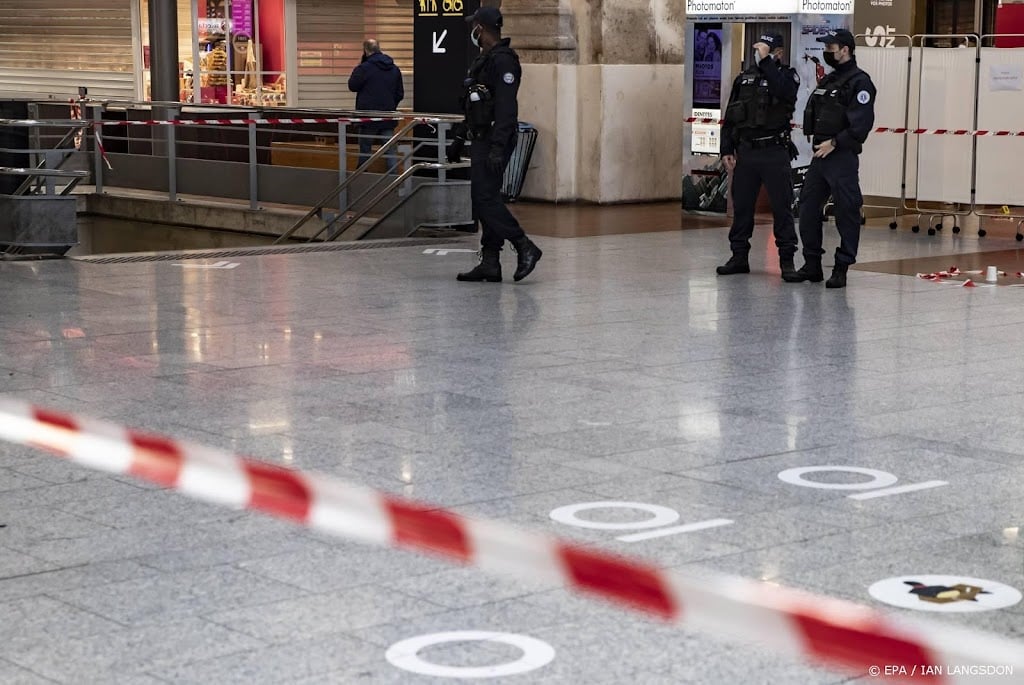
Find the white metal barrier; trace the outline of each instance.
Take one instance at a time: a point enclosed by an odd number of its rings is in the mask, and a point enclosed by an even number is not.
[[[912,231],[919,232],[924,217],[929,236],[941,230],[946,216],[954,219],[953,233],[960,233],[957,219],[971,215],[1019,218],[1017,237],[1021,241],[1024,217],[1007,211],[1009,207],[1024,207],[1024,191],[1016,174],[1016,162],[1024,153],[1024,146],[1018,136],[988,137],[971,133],[979,131],[1014,131],[1022,128],[1020,112],[1024,111],[1024,49],[985,47],[1002,35],[909,35],[909,46],[877,47],[858,46],[857,55],[860,66],[871,75],[879,91],[876,107],[876,127],[912,129],[901,146],[885,136],[870,136],[860,162],[863,194],[898,199],[903,207],[919,215]],[[928,48],[929,39],[952,38],[959,46],[966,38],[967,48]],[[954,135],[916,135],[914,129],[949,131]]]
[[[896,35],[892,47],[858,47],[856,54],[859,66],[870,75],[880,92],[875,104],[876,127],[897,128],[908,128],[910,119],[908,94],[911,75],[911,51],[912,39],[910,35]],[[908,170],[907,151],[911,136],[903,136],[899,142],[886,135],[871,135],[866,142],[861,157],[861,190],[865,196],[893,197],[893,189],[898,188],[901,205],[905,204],[907,191],[906,180],[908,172],[916,173],[916,168]],[[891,93],[903,93],[901,97],[893,97]],[[896,228],[895,219],[889,226]]]
[[[984,35],[979,60],[978,127],[987,130],[1010,130],[1022,127],[1024,108],[1024,49],[983,47],[1000,35]],[[976,212],[977,216],[1000,217],[1012,216],[1018,219],[1016,236],[1018,241],[1024,239],[1021,227],[1024,222],[1024,216],[991,211],[987,208],[1024,206],[1024,189],[1020,177],[1020,161],[1024,156],[1024,140],[1016,137],[978,138],[976,154]]]

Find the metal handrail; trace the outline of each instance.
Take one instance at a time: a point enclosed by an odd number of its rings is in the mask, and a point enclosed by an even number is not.
[[[423,162],[412,165],[401,174],[383,190],[365,207],[346,219],[341,226],[327,238],[326,242],[332,242],[350,228],[367,214],[410,177],[414,173],[425,170],[446,170],[460,168],[467,168],[471,165],[469,161],[454,163],[441,163]],[[371,226],[358,238],[360,238],[375,227]],[[325,229],[334,223],[332,221]]]
[[[394,169],[388,168],[385,174],[367,186],[363,191],[347,202],[347,206],[354,207],[358,205],[361,201],[372,193],[387,177]],[[327,224],[319,231],[307,240],[311,242],[318,237],[337,221],[339,217],[335,217],[332,221]],[[416,152],[426,144],[421,140],[418,144],[413,146],[411,152],[407,157],[409,159],[415,159]],[[365,172],[361,172],[357,170],[352,172],[353,177],[360,174],[365,175]],[[390,149],[390,141],[384,145],[386,149]],[[416,138],[412,138],[414,143]],[[403,157],[403,162],[407,158]],[[394,168],[397,169],[398,165]]]
[[[20,176],[62,177],[75,178],[84,178],[89,175],[89,171],[50,169],[27,168],[13,167],[0,167],[0,174],[6,174]]]
[[[243,124],[248,128],[249,145],[230,146],[249,149],[249,198],[252,209],[259,209],[259,148],[256,137],[257,127],[264,124],[305,123],[305,119],[324,119],[324,123],[338,123],[339,153],[345,150],[346,123],[361,123],[368,119],[394,121],[399,130],[383,141],[375,136],[375,151],[367,152],[367,159],[353,171],[346,171],[347,164],[340,157],[338,183],[275,242],[282,243],[293,237],[314,216],[328,214],[329,219],[318,223],[323,226],[311,240],[322,240],[328,234],[337,235],[351,226],[347,220],[353,210],[370,201],[369,207],[358,213],[357,218],[362,218],[371,210],[381,211],[381,201],[403,183],[410,189],[412,173],[434,169],[441,184],[445,181],[445,170],[466,166],[443,164],[447,128],[463,120],[461,116],[445,113],[390,112],[302,108],[287,108],[287,112],[255,106],[230,107],[172,102],[105,101],[91,100],[83,104],[89,108],[89,119],[0,119],[0,124],[21,127],[65,127],[71,131],[64,139],[82,130],[94,130],[97,142],[91,149],[94,169],[90,172],[55,173],[51,170],[37,174],[26,169],[19,172],[23,176],[36,176],[38,183],[45,177],[70,177],[73,181],[64,194],[82,179],[91,176],[96,179],[97,192],[102,192],[105,162],[110,167],[106,151],[99,141],[102,126],[188,124],[200,127],[221,124]],[[177,198],[176,141],[173,127],[161,127],[167,138],[166,153],[154,150],[152,157],[166,156],[168,171],[168,198]],[[138,121],[104,120],[102,112],[108,109],[121,110],[135,107],[154,110],[152,120],[145,111]],[[396,153],[401,162],[380,175],[370,173],[370,169]],[[413,131],[418,126],[434,130],[429,139],[414,138]],[[192,112],[196,120],[178,121],[182,110]],[[332,207],[338,212],[333,218],[324,210]],[[52,192],[53,182],[52,178],[46,181]],[[419,151],[428,146],[432,151],[425,153]],[[110,140],[121,140],[119,136],[112,134]],[[411,140],[413,145],[408,149],[404,146]],[[208,111],[210,122],[203,120]],[[208,144],[198,140],[195,145]]]
[[[92,126],[94,122],[77,119],[72,119],[64,120],[56,119],[52,120],[46,119],[0,119],[0,126],[9,127],[26,127],[30,128],[41,127],[62,127],[67,126],[75,128],[87,128]]]
[[[417,121],[410,121],[401,127],[387,142],[383,144],[360,166],[320,200],[297,222],[276,240],[273,244],[279,244],[288,239],[311,219],[321,213],[323,209],[349,187],[355,179],[360,177],[372,164],[387,154],[395,144],[417,125]],[[324,231],[326,227],[319,232],[317,236]]]
[[[25,180],[19,187],[14,195],[21,195],[24,188],[31,185],[32,178],[71,178],[71,182],[64,187],[58,195],[66,196],[72,192],[82,180],[89,176],[89,171],[50,169],[31,169],[12,167],[0,167],[0,173],[15,176],[26,176]]]
[[[73,139],[79,129],[75,128],[70,128],[52,149],[53,150],[62,150],[64,153],[61,160],[55,167],[59,170],[77,150],[74,148],[68,149],[63,147],[66,143]],[[32,177],[25,179],[15,191],[14,195],[20,195],[26,192],[32,185]],[[48,161],[45,155],[52,150],[47,150],[43,154],[43,159],[36,166],[37,169],[44,170]],[[38,174],[35,176],[43,176],[46,174]]]

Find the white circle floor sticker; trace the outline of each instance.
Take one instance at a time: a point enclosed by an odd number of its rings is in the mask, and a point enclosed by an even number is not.
[[[778,474],[778,478],[787,483],[811,488],[831,490],[864,490],[888,487],[899,481],[896,476],[888,472],[866,468],[831,465],[827,466],[813,466],[787,469]],[[833,472],[846,473],[866,476],[872,480],[852,483],[836,483],[824,482],[806,478],[806,474]]]
[[[875,600],[894,606],[921,611],[957,613],[989,611],[1008,608],[1022,601],[1022,593],[1017,589],[998,582],[964,576],[942,575],[907,575],[875,582],[868,591]]]
[[[521,634],[481,631],[454,631],[417,636],[395,643],[386,652],[386,660],[397,668],[414,673],[430,676],[469,679],[479,679],[518,675],[538,669],[550,663],[555,658],[555,650],[547,642]],[[522,657],[514,661],[491,666],[475,667],[461,667],[444,665],[431,662],[419,656],[419,652],[428,647],[449,643],[482,641],[498,642],[516,647],[522,651]]]
[[[602,530],[637,530],[661,527],[674,523],[680,519],[680,514],[674,510],[667,507],[637,502],[615,501],[599,501],[562,506],[551,511],[549,515],[551,519],[564,524],[582,528]],[[643,511],[652,515],[650,518],[632,522],[604,522],[587,520],[579,517],[579,513],[595,509],[627,509]]]

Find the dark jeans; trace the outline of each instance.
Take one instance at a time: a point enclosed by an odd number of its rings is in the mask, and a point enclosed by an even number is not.
[[[360,130],[359,147],[360,154],[358,163],[360,167],[368,160],[372,153],[372,149],[374,145],[382,145],[388,141],[395,133],[395,127],[385,129],[368,131],[366,130]],[[385,158],[389,173],[395,173],[395,168],[397,164],[397,155],[395,149],[393,149],[385,154]]]
[[[473,218],[480,222],[482,232],[481,243],[483,247],[501,248],[505,240],[512,242],[525,237],[525,233],[515,218],[505,205],[501,195],[503,173],[496,173],[489,168],[487,163],[491,146],[487,139],[474,140],[470,148],[471,168],[471,190]],[[504,160],[506,167],[515,147],[516,140],[514,136],[505,150]]]
[[[859,157],[851,151],[839,149],[823,159],[813,159],[805,178],[800,198],[800,234],[805,258],[819,262],[823,254],[823,208],[830,195],[834,202],[834,214],[840,238],[840,245],[835,252],[835,263],[848,266],[856,263],[861,227],[861,212],[863,200],[859,184]]]
[[[792,209],[794,193],[790,157],[787,149],[777,145],[756,149],[741,143],[737,153],[737,161],[733,176],[732,189],[734,217],[729,236],[731,249],[734,254],[747,255],[750,250],[750,240],[754,231],[756,203],[762,183],[768,192],[774,216],[774,235],[780,258],[791,258],[796,254],[798,244]]]

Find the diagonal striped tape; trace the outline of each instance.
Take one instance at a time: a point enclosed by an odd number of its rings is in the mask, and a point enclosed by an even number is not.
[[[133,476],[176,489],[195,498],[225,506],[257,510],[339,536],[377,545],[415,549],[486,570],[560,583],[574,590],[690,628],[762,643],[796,658],[861,675],[877,673],[871,667],[889,667],[895,681],[942,684],[982,683],[992,667],[1024,675],[1024,643],[959,627],[902,620],[853,603],[727,576],[693,579],[637,561],[492,521],[468,519],[442,509],[402,499],[326,477],[289,470],[217,450],[8,400],[0,400],[0,440],[46,449],[88,467]],[[949,664],[971,665],[977,668],[947,670]]]

